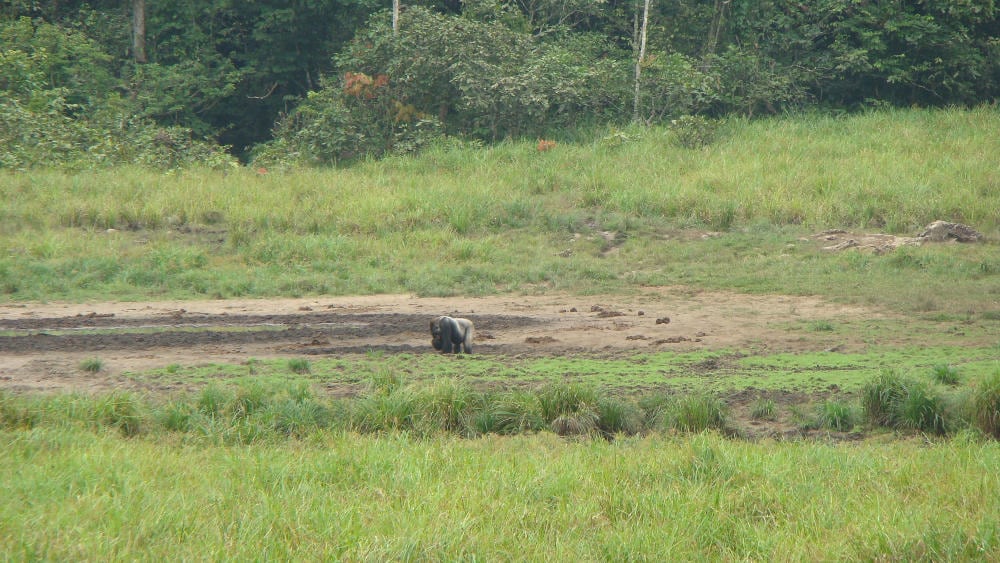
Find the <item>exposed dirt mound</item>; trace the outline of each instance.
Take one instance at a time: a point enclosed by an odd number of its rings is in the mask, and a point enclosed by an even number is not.
[[[855,233],[840,229],[828,230],[815,234],[811,238],[824,244],[823,250],[837,252],[851,249],[878,254],[884,254],[893,251],[902,246],[918,246],[926,243],[955,242],[979,242],[985,239],[981,233],[966,225],[941,221],[935,221],[927,226],[921,233],[914,237],[904,237],[886,234],[874,233]]]

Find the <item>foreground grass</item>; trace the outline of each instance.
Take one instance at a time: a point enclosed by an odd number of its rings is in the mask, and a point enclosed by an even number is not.
[[[995,244],[909,248],[887,256],[825,253],[802,237],[827,228],[851,228],[914,234],[936,218],[969,223],[995,239],[1000,229],[1000,182],[993,155],[1000,153],[1000,112],[990,107],[972,110],[892,111],[838,118],[813,115],[728,124],[719,142],[701,151],[679,148],[668,129],[641,129],[617,132],[539,154],[532,143],[513,143],[491,148],[442,146],[423,155],[364,164],[346,170],[183,172],[167,175],[127,169],[89,173],[34,172],[0,175],[0,300],[180,297],[215,297],[408,292],[424,295],[478,294],[555,289],[579,292],[622,291],[645,285],[687,284],[744,291],[814,294],[920,312],[996,314],[1000,257]],[[692,232],[717,231],[714,237],[686,236]]]
[[[0,551],[15,559],[100,560],[145,559],[403,559],[568,560],[683,559],[826,560],[996,559],[1000,554],[999,449],[997,442],[954,441],[915,444],[910,442],[842,444],[800,443],[748,444],[721,439],[715,434],[577,442],[546,435],[469,440],[321,433],[301,442],[243,447],[193,447],[77,430],[44,428],[27,432],[0,431],[0,488]]]

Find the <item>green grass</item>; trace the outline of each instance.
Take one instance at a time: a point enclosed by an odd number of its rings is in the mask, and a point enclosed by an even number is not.
[[[480,387],[537,387],[554,381],[612,388],[628,391],[659,390],[678,392],[732,393],[747,389],[796,391],[806,393],[824,392],[832,388],[845,392],[859,392],[868,381],[888,368],[923,377],[942,362],[961,367],[965,380],[977,380],[996,370],[996,347],[923,346],[918,348],[873,345],[864,353],[811,352],[807,353],[771,353],[747,350],[739,353],[722,350],[711,351],[638,353],[608,357],[581,355],[553,357],[525,357],[494,354],[471,355],[458,362],[437,354],[346,354],[336,358],[317,357],[308,361],[309,371],[295,371],[302,359],[252,359],[240,364],[171,365],[146,371],[127,372],[122,376],[136,384],[154,387],[200,387],[218,381],[239,383],[260,382],[283,385],[300,381],[333,386],[355,394],[373,388],[393,389],[407,382],[432,381],[443,378],[463,378]]]
[[[92,397],[80,395],[28,396],[0,393],[0,427],[76,426],[116,429],[126,436],[178,432],[194,444],[199,442],[240,444],[279,441],[316,431],[345,430],[367,433],[405,432],[421,436],[448,434],[471,438],[491,433],[510,434],[548,430],[562,436],[627,436],[649,432],[700,432],[711,428],[735,436],[753,436],[758,422],[780,420],[775,399],[759,397],[746,408],[747,421],[732,417],[730,403],[750,391],[761,394],[766,390],[750,388],[713,393],[710,386],[689,390],[664,386],[641,388],[605,385],[564,377],[523,385],[497,385],[466,377],[409,377],[384,366],[369,376],[367,383],[343,387],[326,378],[310,381],[312,374],[285,379],[262,377],[216,380],[184,395],[152,393],[147,397],[131,392]],[[793,388],[777,389],[775,396],[799,396],[781,403],[802,430],[828,429],[846,433],[866,421],[868,430],[893,429],[903,434],[922,433],[944,435],[975,428],[987,435],[996,435],[997,403],[995,387],[1000,368],[997,364],[990,374],[959,386],[934,384],[924,378],[883,369],[855,391],[830,385],[834,392],[797,392]],[[815,404],[809,398],[825,397]]]
[[[996,316],[995,280],[1000,271],[995,244],[923,246],[884,256],[824,252],[803,237],[826,228],[841,227],[914,234],[935,218],[966,222],[995,239],[1000,231],[1000,197],[996,170],[988,156],[1000,152],[1000,111],[983,109],[885,111],[839,118],[809,115],[727,124],[719,141],[702,150],[685,150],[664,141],[672,134],[664,129],[636,130],[628,143],[609,147],[598,138],[539,154],[532,143],[509,143],[488,149],[450,145],[417,157],[394,158],[338,170],[298,170],[260,176],[251,171],[154,173],[138,169],[72,173],[45,170],[0,174],[0,300],[176,297],[180,298],[409,292],[422,295],[485,294],[556,289],[578,292],[627,291],[646,285],[686,284],[743,291],[825,295],[836,299],[931,314]],[[678,237],[687,229],[724,231],[717,237]],[[840,325],[816,324],[815,331],[837,332]],[[600,232],[622,233],[610,247]]]
[[[762,398],[758,398],[751,404],[749,414],[751,420],[758,421],[773,421],[777,420],[778,410],[776,402],[772,399]]]
[[[81,361],[79,365],[80,369],[86,372],[95,373],[102,371],[104,368],[104,362],[99,358],[93,357],[95,358],[89,358]]]
[[[611,442],[566,440],[551,435],[463,440],[451,438],[415,439],[402,434],[384,437],[337,433],[320,434],[293,445],[210,446],[194,447],[69,428],[0,432],[5,455],[0,458],[0,528],[0,551],[15,559],[331,559],[540,560],[707,559],[992,560],[1000,555],[1000,502],[993,492],[1000,488],[998,443],[869,443],[834,445],[812,442],[757,444],[726,440],[712,434],[678,437],[643,437]]]

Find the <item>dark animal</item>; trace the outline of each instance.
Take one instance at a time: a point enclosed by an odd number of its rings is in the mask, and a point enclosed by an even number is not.
[[[430,322],[430,328],[432,336],[432,345],[435,350],[439,350],[445,353],[472,353],[472,342],[474,329],[472,321],[462,318],[454,318],[447,316],[440,316]]]

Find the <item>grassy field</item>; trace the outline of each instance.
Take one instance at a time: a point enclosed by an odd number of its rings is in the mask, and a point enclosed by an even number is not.
[[[892,312],[884,320],[788,321],[787,332],[857,336],[866,346],[858,352],[735,350],[537,356],[479,355],[457,361],[432,354],[356,354],[349,357],[269,359],[222,365],[172,365],[122,374],[122,382],[196,390],[185,394],[148,396],[122,391],[99,395],[0,393],[0,554],[15,560],[254,559],[463,560],[998,560],[1000,556],[1000,333],[1000,111],[984,109],[883,111],[840,117],[813,115],[724,123],[713,145],[683,149],[668,129],[610,129],[539,153],[532,142],[486,148],[452,143],[423,154],[335,170],[144,171],[130,170],[0,172],[0,304],[13,307],[28,301],[128,300],[406,293],[435,297],[517,293],[632,294],[647,286],[684,286],[757,294],[805,295]],[[966,223],[987,235],[986,243],[908,246],[886,254],[824,251],[809,235],[834,228],[912,236],[937,219]],[[779,419],[812,439],[763,439],[733,425],[733,397],[740,397],[743,421]],[[354,392],[350,398],[324,396],[317,388],[332,383]],[[806,395],[804,407],[773,401],[781,392]],[[99,373],[103,363],[97,352],[79,370]],[[929,326],[942,333],[912,337]]]
[[[1000,554],[1000,506],[995,491],[1000,487],[998,443],[900,441],[834,445],[812,442],[742,443],[707,435],[576,442],[553,436],[413,439],[403,435],[373,437],[350,434],[322,434],[300,442],[242,447],[189,446],[78,431],[44,429],[28,432],[0,431],[5,454],[0,460],[0,550],[13,560],[148,559],[534,560],[540,561],[704,559],[747,560],[995,560]]]
[[[697,151],[676,146],[668,129],[611,131],[592,140],[537,153],[533,143],[511,143],[492,148],[444,145],[418,158],[398,158],[342,170],[179,172],[163,175],[135,169],[71,173],[40,171],[0,174],[0,300],[28,300],[175,297],[218,297],[412,292],[421,295],[462,295],[557,289],[578,292],[626,291],[641,285],[685,284],[742,291],[824,295],[839,300],[885,304],[894,308],[965,313],[996,310],[1000,254],[995,243],[957,248],[912,247],[883,258],[852,252],[834,256],[802,242],[803,237],[831,227],[914,235],[933,220],[964,221],[996,240],[1000,227],[1000,172],[992,155],[1000,153],[1000,111],[983,108],[975,110],[882,112],[840,118],[812,116],[728,123],[715,144]],[[706,238],[682,235],[708,231],[720,234]]]

